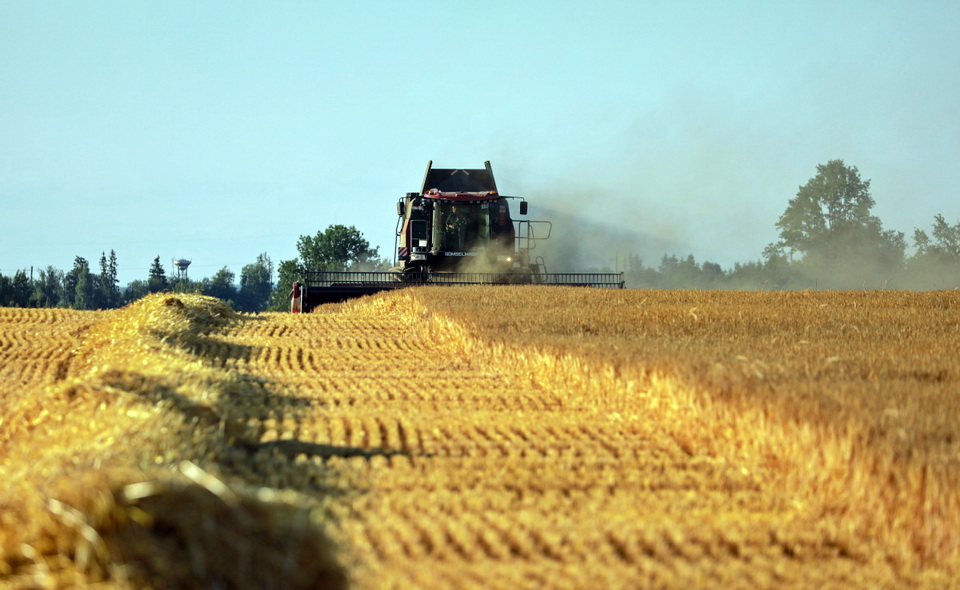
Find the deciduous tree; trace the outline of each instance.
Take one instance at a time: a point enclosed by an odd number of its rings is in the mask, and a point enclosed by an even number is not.
[[[227,302],[236,303],[237,297],[237,289],[235,285],[236,275],[225,266],[214,274],[212,278],[206,283],[204,290],[206,294],[220,299]]]
[[[136,279],[128,283],[123,293],[123,302],[128,303],[136,301],[150,293],[148,282],[140,279]]]
[[[960,286],[960,222],[951,226],[942,215],[937,214],[931,231],[932,238],[923,230],[915,229],[913,239],[916,251],[907,264],[908,287],[922,289],[952,289]]]
[[[951,226],[945,219],[943,215],[939,214],[935,216],[932,232],[932,241],[925,231],[915,228],[914,237],[914,244],[917,249],[917,256],[924,256],[928,255],[945,257],[960,258],[960,222]]]
[[[862,179],[856,166],[846,166],[842,160],[831,160],[826,164],[817,166],[817,174],[798,190],[796,197],[791,199],[776,225],[781,237],[775,249],[793,255],[799,255],[809,266],[822,265],[836,269],[841,263],[847,266],[847,270],[861,270],[868,266],[871,272],[892,272],[898,270],[904,260],[905,242],[902,232],[884,231],[880,220],[870,213],[875,203],[870,193],[870,181]]]
[[[11,295],[11,305],[18,307],[28,307],[30,304],[30,298],[32,290],[30,280],[24,270],[18,270],[15,274],[12,282]]]
[[[310,270],[362,270],[366,266],[372,267],[378,263],[379,249],[370,247],[369,243],[354,226],[333,225],[313,236],[300,236],[297,245],[301,265]]]
[[[76,257],[74,267],[71,272],[74,278],[73,284],[74,288],[73,308],[83,310],[92,309],[96,309],[93,281],[89,268],[88,262],[82,257]]]
[[[303,279],[303,273],[304,269],[297,259],[281,261],[278,267],[278,280],[277,285],[271,296],[270,311],[289,311],[290,307],[290,294],[293,282]]]
[[[243,311],[250,312],[257,312],[264,311],[268,306],[272,289],[273,264],[269,257],[266,253],[260,253],[255,263],[244,266],[241,272],[240,287],[237,298],[238,307]]]
[[[51,266],[49,266],[44,270],[39,270],[39,277],[34,283],[34,291],[31,297],[31,305],[38,307],[57,307],[63,298],[63,290],[64,272]]]

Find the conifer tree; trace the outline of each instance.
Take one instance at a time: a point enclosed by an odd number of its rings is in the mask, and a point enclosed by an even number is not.
[[[103,251],[100,258],[99,297],[101,303],[104,308],[117,308],[120,304],[120,298],[119,285],[117,277],[116,253],[112,249],[109,260]]]
[[[169,283],[159,257],[158,255],[153,262],[148,274],[148,292],[153,293],[165,290],[169,287]]]

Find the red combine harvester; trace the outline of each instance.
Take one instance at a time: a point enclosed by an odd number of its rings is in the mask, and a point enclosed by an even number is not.
[[[431,160],[428,164],[420,193],[408,193],[397,202],[398,223],[395,267],[383,272],[355,271],[307,271],[301,281],[293,283],[291,309],[294,313],[310,311],[319,304],[337,302],[386,290],[415,286],[532,284],[624,288],[623,273],[548,273],[542,257],[530,255],[539,240],[549,239],[552,228],[551,221],[513,220],[510,209],[510,200],[517,201],[519,216],[527,215],[527,202],[521,197],[500,195],[489,160],[482,169],[433,169]]]

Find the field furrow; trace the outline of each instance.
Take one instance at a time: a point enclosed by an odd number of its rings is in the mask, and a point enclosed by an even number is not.
[[[67,310],[23,309],[0,308],[0,382],[11,389],[26,389],[63,378],[67,375],[74,351],[81,342],[83,332],[99,318],[97,312],[76,312]]]
[[[432,588],[943,587],[957,573],[960,554],[957,415],[959,298],[951,294],[609,292],[523,288],[409,290],[318,309],[314,314],[238,315],[208,297],[156,295],[115,313],[0,310],[1,474],[9,487],[0,494],[0,582],[22,587],[99,583],[128,586]]]

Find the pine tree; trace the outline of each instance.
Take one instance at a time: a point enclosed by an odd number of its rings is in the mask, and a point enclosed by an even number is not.
[[[12,283],[11,279],[0,274],[0,306],[10,306],[12,298]]]
[[[151,293],[163,291],[169,287],[169,283],[166,277],[164,269],[160,262],[160,257],[157,255],[149,271],[148,282],[148,291]]]
[[[100,302],[103,308],[109,309],[119,307],[120,303],[120,298],[119,283],[117,277],[117,264],[115,251],[111,249],[111,253],[109,259],[102,251],[100,260],[99,295]]]

